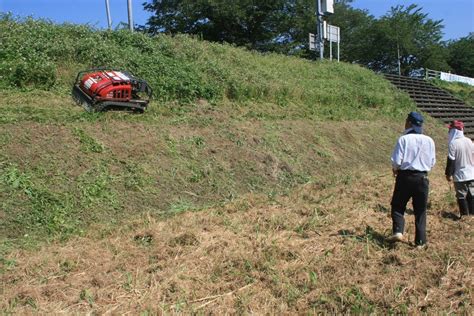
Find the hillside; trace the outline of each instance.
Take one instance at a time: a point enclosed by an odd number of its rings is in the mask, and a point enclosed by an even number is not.
[[[473,107],[474,103],[474,87],[464,83],[454,82],[448,82],[436,79],[437,80],[431,80],[432,83],[441,88],[448,91],[453,95],[462,100],[466,103]]]
[[[388,160],[394,141],[403,128],[404,115],[414,108],[410,100],[379,76],[357,66],[342,63],[314,62],[273,54],[263,55],[226,45],[212,44],[188,37],[148,36],[121,31],[105,32],[82,26],[53,24],[46,21],[22,20],[3,15],[0,21],[0,191],[0,277],[2,281],[0,310],[5,313],[95,312],[156,314],[185,312],[222,313],[389,312],[401,313],[426,311],[467,312],[472,306],[472,222],[454,220],[455,206],[454,194],[442,179],[446,130],[429,118],[425,131],[437,141],[439,166],[432,173],[432,197],[429,223],[430,249],[420,253],[405,244],[393,248],[382,240],[390,232],[389,205],[393,181]],[[104,65],[127,69],[149,82],[155,91],[155,98],[144,115],[113,112],[91,114],[74,104],[69,94],[76,71]],[[408,235],[413,235],[413,218],[409,217]],[[453,233],[459,239],[452,244]]]

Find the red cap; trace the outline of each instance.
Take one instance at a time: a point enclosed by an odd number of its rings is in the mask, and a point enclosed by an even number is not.
[[[450,129],[452,129],[454,128],[462,131],[464,128],[464,123],[462,121],[456,120],[452,120],[454,121],[451,121],[449,125],[446,126]]]

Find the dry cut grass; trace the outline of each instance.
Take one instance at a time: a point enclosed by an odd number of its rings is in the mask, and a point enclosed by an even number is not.
[[[473,219],[457,220],[453,196],[439,168],[431,176],[431,199],[428,221],[429,248],[417,251],[411,244],[414,234],[413,215],[407,214],[407,243],[391,245],[383,240],[390,232],[389,204],[394,179],[386,172],[359,170],[330,183],[310,183],[298,188],[287,196],[270,199],[260,195],[251,195],[224,205],[197,212],[187,212],[163,221],[144,215],[123,228],[96,226],[89,235],[61,244],[50,244],[35,252],[21,250],[11,253],[8,259],[10,264],[1,276],[1,291],[0,308],[3,312],[24,313],[41,313],[160,314],[190,313],[219,314],[237,313],[282,314],[328,312],[357,313],[446,313],[469,314],[473,309]]]

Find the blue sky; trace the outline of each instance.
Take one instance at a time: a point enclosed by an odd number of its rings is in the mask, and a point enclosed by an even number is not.
[[[418,4],[429,17],[434,20],[443,20],[445,39],[456,39],[467,36],[470,32],[474,32],[474,0],[414,0],[410,1],[398,0],[354,0],[353,7],[367,10],[376,17],[386,14],[392,6]],[[53,22],[87,23],[100,28],[105,28],[107,24],[105,9],[105,0],[0,0],[0,12],[11,12],[15,15],[22,16],[31,16],[51,19]],[[114,28],[120,22],[127,22],[127,0],[109,0],[111,7],[111,14]],[[134,22],[141,25],[145,24],[149,16],[148,12],[144,11],[142,4],[145,0],[132,0]]]

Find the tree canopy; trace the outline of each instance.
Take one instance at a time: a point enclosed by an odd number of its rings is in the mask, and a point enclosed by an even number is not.
[[[447,47],[448,51],[448,62],[452,69],[457,74],[474,78],[474,33],[470,33],[469,35],[456,41],[452,41],[448,43]]]
[[[254,49],[264,50],[283,35],[282,27],[285,25],[292,7],[296,1],[274,0],[242,0],[238,1],[216,0],[154,0],[144,5],[145,9],[156,13],[148,20],[149,31],[155,33],[159,32],[196,34],[209,41],[227,42]]]

